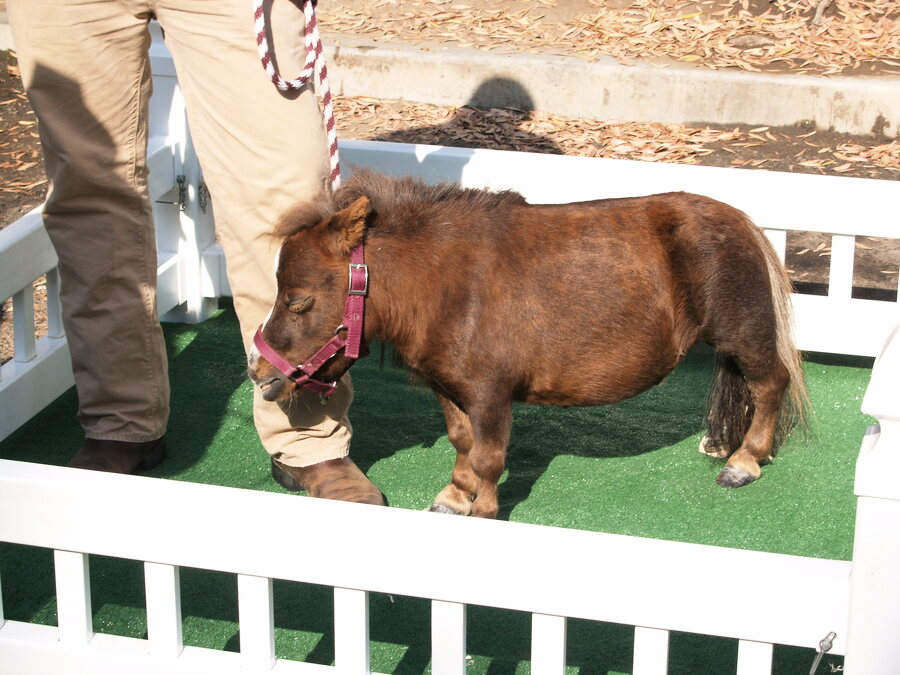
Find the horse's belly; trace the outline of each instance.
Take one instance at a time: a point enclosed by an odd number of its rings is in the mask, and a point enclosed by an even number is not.
[[[645,368],[639,371],[610,370],[600,371],[592,369],[590,373],[572,374],[570,378],[549,383],[549,386],[539,386],[529,389],[522,399],[528,403],[537,403],[547,405],[576,406],[607,405],[620,402],[644,392],[660,383],[676,367],[674,362],[665,367],[655,368]]]
[[[659,339],[619,346],[606,350],[589,350],[581,354],[572,354],[569,361],[559,364],[558,369],[532,374],[521,398],[530,403],[570,406],[606,405],[619,402],[644,392],[662,381],[676,366],[682,356],[667,337],[658,335]]]

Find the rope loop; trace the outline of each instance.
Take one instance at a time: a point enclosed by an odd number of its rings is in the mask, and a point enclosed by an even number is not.
[[[285,80],[277,71],[274,64],[266,35],[268,26],[262,0],[254,0],[254,13],[257,44],[262,65],[275,86],[282,91],[296,91],[306,87],[316,72],[321,86],[323,114],[329,148],[331,185],[335,191],[340,185],[340,167],[335,120],[331,92],[328,80],[323,48],[318,28],[315,10],[316,0],[301,0],[305,21],[305,35],[306,59],[301,73],[293,80]]]

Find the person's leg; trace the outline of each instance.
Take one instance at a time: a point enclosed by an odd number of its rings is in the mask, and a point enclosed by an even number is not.
[[[246,0],[159,0],[155,10],[166,37],[185,98],[193,138],[213,203],[218,236],[226,255],[227,269],[246,350],[250,348],[253,334],[271,308],[275,298],[274,258],[280,243],[270,235],[280,214],[296,202],[315,198],[326,189],[328,177],[327,142],[315,97],[311,91],[286,95],[276,89],[263,70],[257,53],[252,7]],[[288,407],[265,401],[255,392],[254,417],[263,446],[272,455],[283,485],[292,485],[285,471],[313,495],[352,501],[381,501],[381,494],[347,458],[352,433],[347,413],[353,394],[349,377],[345,377],[334,396],[325,405],[306,391]],[[299,70],[304,58],[302,12],[289,1],[272,3],[274,43],[282,71]],[[338,477],[344,489],[331,488]]]
[[[121,0],[72,3],[64,0],[9,0],[8,8],[24,84],[37,116],[50,188],[43,219],[59,257],[63,319],[72,358],[79,403],[79,418],[88,440],[72,465],[125,472],[160,461],[164,452],[163,437],[168,417],[168,380],[165,348],[155,308],[156,248],[146,184],[146,115],[150,84],[147,56],[147,10],[142,2]]]

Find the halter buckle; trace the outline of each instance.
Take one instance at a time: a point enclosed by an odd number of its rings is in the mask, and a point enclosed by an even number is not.
[[[368,267],[366,264],[354,263],[349,263],[349,270],[348,295],[367,296],[369,278]],[[360,280],[359,276],[353,273],[363,271],[362,284],[362,289],[356,287]]]

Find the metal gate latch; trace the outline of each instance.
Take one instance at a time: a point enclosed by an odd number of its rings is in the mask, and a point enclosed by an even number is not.
[[[178,205],[181,211],[185,211],[186,207],[186,188],[184,175],[178,175],[176,178],[177,184],[158,198],[156,200],[157,203],[163,203],[167,204]]]

